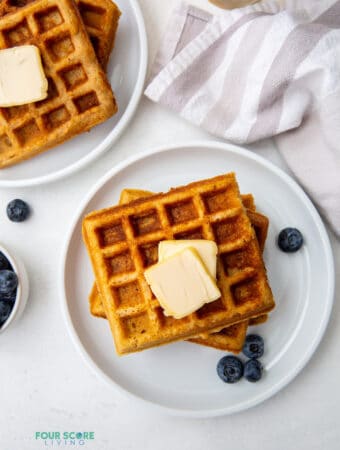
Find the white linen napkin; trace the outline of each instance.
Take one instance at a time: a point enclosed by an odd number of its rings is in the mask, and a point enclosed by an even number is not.
[[[145,92],[147,97],[176,111],[182,117],[216,135],[238,144],[251,143],[261,139],[275,136],[278,147],[294,174],[318,206],[340,238],[340,0],[269,0],[251,6],[222,13],[216,16],[184,3],[180,3],[173,14],[160,49],[153,66],[151,78]]]

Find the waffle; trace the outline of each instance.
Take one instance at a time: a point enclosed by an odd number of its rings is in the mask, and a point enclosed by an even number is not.
[[[229,352],[238,353],[242,350],[249,324],[250,326],[264,324],[268,318],[268,314],[263,314],[263,315],[229,326],[217,332],[198,336],[188,340],[191,342]],[[91,314],[97,317],[106,319],[106,315],[103,306],[102,301],[97,289],[96,284],[94,284],[89,297],[90,308]]]
[[[106,69],[114,44],[117,29],[121,13],[117,5],[110,0],[76,0],[80,14],[84,23],[99,62],[106,71]]]
[[[216,333],[207,334],[206,336],[199,336],[189,341],[230,352],[239,353],[242,349],[248,326],[248,321],[245,321],[226,328]],[[257,236],[260,248],[264,248],[269,223],[268,218],[260,214],[254,213],[251,222]],[[89,298],[90,311],[92,315],[102,318],[106,318],[102,300],[94,282]],[[153,195],[153,192],[131,189],[125,189],[121,192],[119,204],[126,204],[140,198],[144,198]],[[246,207],[248,216],[250,211],[255,212],[256,208],[252,194],[241,195],[243,205]],[[254,319],[250,319],[249,324],[252,325],[263,323],[267,320],[267,314]]]
[[[113,46],[121,12],[116,4],[110,0],[75,0],[85,27],[95,51],[98,60],[102,67],[106,69]],[[0,6],[0,17],[10,13],[16,12],[20,9],[33,2],[32,0],[2,0]],[[53,16],[45,20],[53,20]]]
[[[229,352],[237,353],[241,352],[249,325],[259,325],[265,323],[269,317],[265,314],[250,319],[222,329],[215,333],[206,333],[189,340],[191,342]],[[263,252],[268,231],[269,221],[267,217],[257,212],[253,195],[251,194],[241,195],[243,205],[245,207],[252,226],[255,232],[256,236],[261,252]],[[93,312],[100,313],[98,300],[94,298],[94,292],[91,292],[90,303],[92,298],[94,308],[98,308]],[[97,317],[103,317],[101,314]],[[91,313],[92,311],[92,304],[91,306]]]
[[[118,110],[111,88],[101,67],[100,67],[77,8],[72,0],[36,0],[23,7],[11,6],[10,14],[5,14],[4,5],[22,5],[22,0],[8,2],[2,2],[0,25],[0,49],[27,44],[33,44],[39,48],[42,56],[44,68],[49,84],[48,98],[42,101],[26,105],[0,109],[0,167],[12,165],[55,146],[76,135],[87,130],[109,118]]]
[[[175,341],[194,337],[202,333],[218,331],[225,327],[269,312],[275,305],[267,279],[258,243],[242,202],[234,174],[228,174],[197,182],[124,205],[109,208],[89,214],[83,221],[83,236],[92,262],[98,288],[103,300],[104,308],[114,337],[117,353],[122,354],[133,352]],[[215,240],[218,247],[217,282],[222,294],[220,299],[204,306],[194,313],[181,319],[175,319],[164,315],[158,301],[153,295],[144,277],[144,270],[157,261],[158,243],[165,239],[187,239],[191,238]]]

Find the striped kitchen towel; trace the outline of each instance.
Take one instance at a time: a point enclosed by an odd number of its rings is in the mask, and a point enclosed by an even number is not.
[[[150,80],[145,92],[147,97],[174,110],[184,118],[215,135],[240,144],[249,143],[275,136],[279,149],[296,177],[314,200],[340,238],[340,0],[269,0],[244,8],[225,12],[215,16],[184,3],[179,4],[171,19],[162,45],[154,63]]]

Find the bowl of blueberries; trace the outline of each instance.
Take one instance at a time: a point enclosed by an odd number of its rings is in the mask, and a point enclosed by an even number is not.
[[[24,266],[20,260],[9,253],[7,249],[0,245],[0,333],[4,331],[16,320],[17,320],[24,309],[27,301],[29,290],[28,277]]]

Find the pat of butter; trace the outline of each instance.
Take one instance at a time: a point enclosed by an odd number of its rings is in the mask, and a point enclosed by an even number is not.
[[[165,260],[154,265],[147,269],[144,273],[146,279],[151,289],[168,316],[171,315],[177,319],[183,318],[197,310],[205,304],[218,299],[221,294],[215,282],[206,269],[197,251],[192,248],[186,248]]]
[[[194,248],[198,253],[210,275],[211,275],[213,279],[216,279],[216,271],[217,251],[218,251],[216,243],[214,241],[206,240],[166,240],[160,242],[158,248],[158,261],[160,262],[165,260],[171,256],[187,248]]]
[[[8,107],[26,104],[45,99],[47,97],[48,83],[42,65],[39,49],[33,45],[25,45],[8,49],[0,50],[0,107]]]

